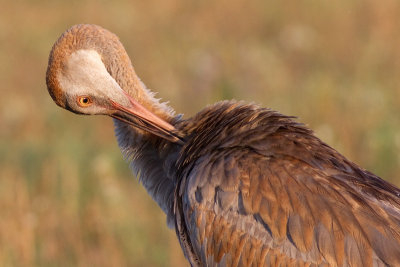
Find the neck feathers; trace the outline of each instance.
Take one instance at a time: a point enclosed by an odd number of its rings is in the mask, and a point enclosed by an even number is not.
[[[179,145],[166,141],[159,137],[143,134],[138,130],[118,120],[114,119],[115,131],[118,143],[124,157],[129,163],[134,175],[136,175],[149,194],[157,203],[167,216],[167,223],[170,228],[174,228],[173,202],[175,186],[176,186],[175,163],[179,155]]]

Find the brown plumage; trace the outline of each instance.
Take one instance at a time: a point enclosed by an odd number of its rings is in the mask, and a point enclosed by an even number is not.
[[[258,106],[234,101],[224,101],[206,108],[190,119],[174,116],[171,109],[154,98],[137,77],[125,51],[115,35],[95,25],[77,25],[65,32],[55,44],[50,55],[47,79],[49,92],[57,104],[74,112],[84,114],[105,114],[114,118],[119,146],[147,190],[167,215],[168,225],[175,228],[186,257],[195,266],[400,266],[400,190],[394,186],[348,160],[335,150],[314,136],[313,132],[292,118]]]

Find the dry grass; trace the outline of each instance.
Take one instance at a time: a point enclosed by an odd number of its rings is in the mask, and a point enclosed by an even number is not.
[[[316,131],[317,135],[354,161],[393,183],[400,185],[400,33],[399,28],[400,2],[395,0],[379,1],[246,1],[242,0],[200,1],[169,0],[159,1],[37,1],[10,1],[1,4],[0,19],[0,160],[0,266],[186,266],[174,233],[165,227],[165,217],[131,175],[117,148],[110,119],[79,117],[57,108],[47,94],[44,79],[48,53],[53,43],[66,28],[77,23],[97,23],[117,33],[125,45],[142,80],[179,111],[190,116],[206,105],[225,98],[233,98],[256,102],[290,115],[296,115]]]

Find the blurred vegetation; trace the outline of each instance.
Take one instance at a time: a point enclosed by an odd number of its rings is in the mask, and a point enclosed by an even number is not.
[[[222,99],[236,98],[255,102],[290,115],[294,115],[315,130],[318,136],[355,162],[395,184],[400,185],[400,2],[395,0],[375,1],[276,1],[212,0],[198,1],[171,0],[157,1],[100,1],[88,0],[78,1],[2,1],[0,12],[0,193],[0,266],[187,266],[174,233],[166,227],[165,217],[131,174],[119,151],[113,135],[113,126],[110,118],[76,116],[55,106],[47,92],[44,80],[48,54],[54,42],[64,30],[77,23],[93,23],[101,25],[119,35],[132,59],[137,72],[149,88],[153,88],[180,113],[190,117],[206,105]]]

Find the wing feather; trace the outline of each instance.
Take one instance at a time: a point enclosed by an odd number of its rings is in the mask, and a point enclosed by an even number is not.
[[[247,153],[247,159],[241,158],[239,151],[224,151],[211,155],[207,155],[198,160],[186,183],[180,185],[186,200],[183,211],[194,250],[210,266],[244,266],[259,265],[274,266],[279,263],[317,266],[324,264],[331,266],[370,266],[374,263],[393,265],[400,264],[399,229],[398,221],[399,215],[393,208],[387,212],[381,201],[371,198],[365,203],[365,199],[361,200],[352,188],[348,188],[339,182],[333,185],[328,183],[332,178],[321,170],[317,170],[308,164],[290,157],[266,157],[256,153]]]
[[[351,162],[314,136],[312,131],[288,117],[269,110],[233,102],[222,102],[203,111],[187,124],[187,141],[177,163],[179,182],[176,196],[177,216],[184,225],[177,227],[178,235],[189,239],[183,246],[187,254],[195,254],[192,258],[198,259],[201,265],[216,266],[395,266],[400,266],[400,190]],[[179,228],[187,233],[180,235]]]

